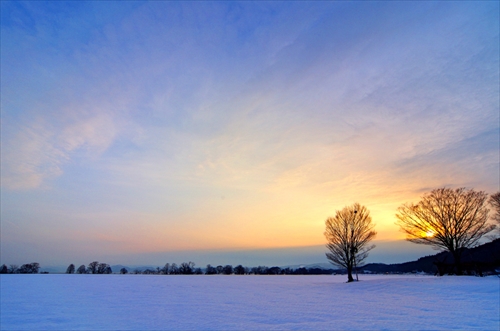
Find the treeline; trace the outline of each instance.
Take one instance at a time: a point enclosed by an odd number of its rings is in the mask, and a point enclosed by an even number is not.
[[[87,268],[85,265],[78,266],[77,270],[74,264],[70,264],[67,269],[65,273],[71,274],[75,273],[80,274],[111,274],[112,270],[109,264],[105,263],[99,263],[98,261],[94,261],[90,263],[89,264]]]
[[[162,268],[158,267],[154,269],[144,269],[146,270],[135,269],[130,273],[134,274],[165,275],[242,275],[310,275],[331,274],[335,271],[331,269],[326,270],[319,268],[304,268],[304,267],[296,269],[287,268],[259,266],[250,268],[239,265],[235,267],[231,265],[224,265],[213,266],[208,264],[204,270],[195,267],[195,263],[190,262],[178,264],[173,263],[171,264],[167,263]],[[128,273],[127,268],[123,268],[119,271],[122,275]]]
[[[153,269],[149,268],[143,270],[139,269],[135,269],[131,271],[124,267],[119,270],[119,274],[133,274],[156,275],[312,275],[333,274],[336,270],[332,269],[310,268],[303,267],[295,269],[287,268],[259,266],[250,268],[239,265],[235,267],[231,265],[223,265],[213,266],[208,264],[204,270],[195,266],[194,262],[184,262],[179,265],[175,263],[166,263],[162,268],[158,267]],[[109,264],[93,261],[88,266],[82,265],[76,268],[74,264],[70,264],[66,270],[66,274],[112,274],[113,270]],[[0,274],[34,274],[39,273],[40,266],[39,263],[24,264],[20,267],[11,264],[9,268],[5,264],[0,267]]]
[[[40,267],[39,263],[33,262],[34,263],[24,264],[20,267],[17,265],[10,265],[10,267],[7,267],[4,263],[0,268],[0,274],[37,274],[39,271]]]

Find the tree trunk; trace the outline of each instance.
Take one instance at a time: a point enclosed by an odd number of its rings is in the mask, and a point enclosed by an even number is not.
[[[349,282],[353,282],[354,280],[352,274],[352,267],[348,268],[347,267],[348,281]]]
[[[461,258],[460,253],[462,252],[454,251],[452,254],[454,258],[456,273],[458,275],[463,275],[462,265],[461,264]]]

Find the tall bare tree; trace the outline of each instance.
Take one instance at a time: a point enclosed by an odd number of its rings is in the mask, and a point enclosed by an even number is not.
[[[493,230],[495,226],[487,223],[488,217],[488,210],[486,206],[487,194],[482,191],[476,191],[472,189],[460,188],[454,190],[447,188],[439,188],[425,194],[417,204],[409,203],[398,208],[397,219],[396,223],[407,236],[407,240],[419,244],[430,245],[437,249],[445,249],[453,255],[457,274],[462,274],[461,261],[461,256],[465,248],[473,247],[483,236]]]
[[[357,202],[351,206],[344,207],[342,210],[336,212],[336,215],[327,219],[326,224],[325,236],[327,240],[327,247],[330,252],[326,254],[328,260],[333,264],[347,269],[348,282],[354,281],[352,274],[353,269],[358,265],[361,265],[368,255],[368,252],[375,247],[374,245],[368,246],[368,243],[374,238],[376,234],[368,209]]]
[[[498,192],[490,196],[489,202],[490,204],[493,208],[493,220],[495,220],[498,225],[498,229],[500,232],[500,192]]]

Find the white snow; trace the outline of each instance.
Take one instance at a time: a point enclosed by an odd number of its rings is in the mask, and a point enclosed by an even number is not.
[[[19,275],[1,275],[0,320],[1,330],[195,330],[266,330],[279,329],[336,330],[451,330],[500,330],[500,279],[496,277],[460,277],[365,275],[356,283],[345,283],[346,276],[167,276],[129,275]]]

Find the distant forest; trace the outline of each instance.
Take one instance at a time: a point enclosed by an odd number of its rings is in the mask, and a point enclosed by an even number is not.
[[[123,267],[119,270],[113,271],[109,264],[92,261],[88,266],[82,265],[77,268],[71,263],[65,272],[69,274],[109,274],[116,273],[120,274],[165,275],[321,275],[346,274],[346,269],[327,269],[315,267],[311,268],[302,267],[298,268],[287,268],[259,266],[250,268],[239,265],[235,267],[228,265],[213,266],[209,264],[203,269],[198,267],[192,262],[184,262],[178,265],[174,263],[166,263],[163,267],[149,268],[140,268],[132,269]],[[358,267],[357,272],[361,274],[386,274],[419,273],[438,275],[453,274],[453,258],[449,252],[442,252],[437,254],[423,257],[415,261],[397,264],[389,264],[373,263]],[[468,275],[482,276],[494,274],[500,275],[500,238],[474,248],[464,250],[463,257],[464,273]],[[19,266],[11,264],[8,268],[5,264],[0,267],[0,274],[39,274],[40,264],[35,262]]]

